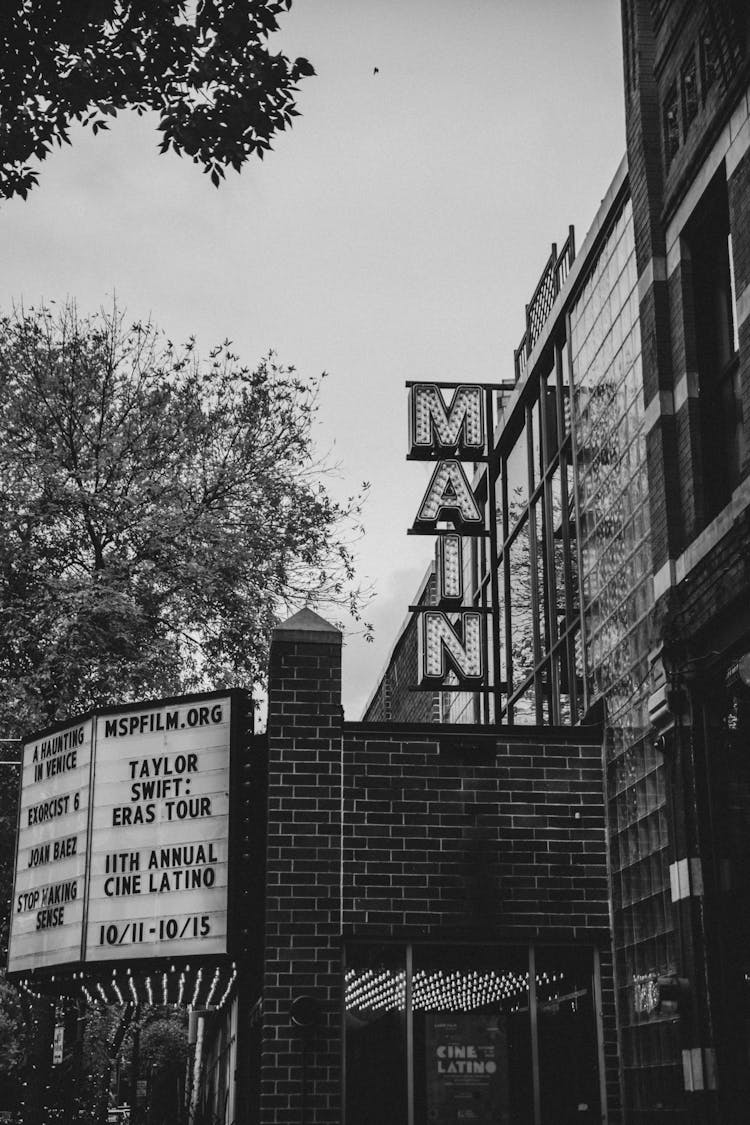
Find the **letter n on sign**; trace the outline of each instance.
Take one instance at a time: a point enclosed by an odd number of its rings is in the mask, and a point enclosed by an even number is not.
[[[485,623],[483,613],[468,609],[458,612],[456,624],[452,624],[447,614],[439,609],[429,609],[419,614],[419,687],[442,686],[448,673],[453,672],[458,680],[458,686],[470,691],[482,685],[485,676],[484,655],[486,648],[484,635]]]

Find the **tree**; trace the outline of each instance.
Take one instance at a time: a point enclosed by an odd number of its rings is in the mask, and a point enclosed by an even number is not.
[[[315,73],[308,60],[270,53],[266,39],[278,28],[278,17],[292,6],[289,0],[79,0],[6,0],[0,20],[0,154],[0,196],[26,195],[38,180],[38,173],[27,164],[30,159],[44,160],[55,143],[69,142],[69,126],[76,121],[97,131],[108,128],[107,119],[128,107],[140,114],[150,110],[159,114],[162,153],[169,149],[192,156],[218,187],[228,165],[239,171],[253,153],[262,159],[274,136],[293,122],[298,81]]]
[[[16,747],[0,742],[0,805],[0,964],[6,963],[9,936],[10,916],[10,900],[12,892],[14,873],[15,850],[14,845],[17,821],[18,793],[21,773],[20,766],[10,763],[19,755]],[[3,1049],[0,1045],[0,1072],[2,1071]],[[0,992],[0,1014],[3,1009],[1,990]]]
[[[324,465],[315,460],[311,429],[316,410],[317,383],[303,380],[269,356],[253,370],[241,365],[228,340],[202,362],[192,342],[177,348],[150,324],[127,325],[118,312],[81,319],[70,304],[58,314],[43,308],[0,318],[0,630],[0,732],[7,736],[39,727],[95,704],[234,685],[251,687],[263,680],[270,631],[280,615],[301,604],[344,605],[358,617],[360,603],[347,536],[355,527],[362,494],[340,504],[328,494]]]
[[[149,1018],[144,1019],[140,1039],[139,1072],[149,1078],[148,1122],[153,1125],[176,1121],[180,1107],[184,1105],[184,1086],[189,1050],[185,1012],[154,1008],[148,1014]]]
[[[31,1031],[29,1017],[28,1004],[25,1011],[22,998],[18,991],[5,980],[4,971],[0,976],[0,1108],[16,1108],[22,1075],[26,1063]]]

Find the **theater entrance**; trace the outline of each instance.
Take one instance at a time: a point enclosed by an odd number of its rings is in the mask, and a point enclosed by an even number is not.
[[[352,946],[347,950],[345,1063],[346,1085],[346,1125],[527,1125],[588,1125],[603,1121],[597,1013],[598,975],[595,949],[540,945],[529,947],[404,945]]]

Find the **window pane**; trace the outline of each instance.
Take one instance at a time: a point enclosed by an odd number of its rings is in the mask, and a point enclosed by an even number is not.
[[[541,392],[544,396],[544,402],[545,420],[544,424],[546,447],[546,458],[545,469],[554,458],[559,448],[558,433],[558,411],[557,406],[558,398],[556,373],[552,370],[541,382]]]
[[[589,950],[536,947],[537,1026],[538,1030],[541,1113],[542,1122],[549,1123],[574,1121],[583,1125],[601,1121],[596,1032],[593,997],[593,971],[592,954]]]
[[[560,722],[564,724],[574,723],[576,717],[573,712],[572,701],[572,679],[570,665],[570,645],[573,641],[567,640],[557,650],[551,661],[551,674],[553,686],[553,691],[557,693],[560,711]]]
[[[532,686],[513,702],[513,722],[517,725],[533,725],[538,722],[535,693]]]
[[[533,524],[536,546],[536,568],[537,612],[538,630],[541,649],[540,655],[548,652],[551,644],[550,637],[550,627],[548,619],[546,589],[550,580],[546,564],[544,506],[542,498],[532,506]]]
[[[507,678],[507,669],[505,657],[506,632],[505,609],[504,582],[503,559],[500,564],[500,572],[498,578],[498,610],[499,632],[499,652],[495,653],[493,644],[488,645],[491,651],[492,669],[492,678],[489,682],[494,683],[498,680],[502,681]],[[492,630],[491,625],[488,618],[487,626],[491,636]]]
[[[528,957],[526,949],[509,951],[458,947],[414,949],[414,1045],[415,1125],[457,1125],[461,1122],[532,1125],[533,1115],[528,988]]]
[[[528,457],[526,435],[526,428],[524,425],[507,459],[506,469],[508,516],[508,523],[510,530],[517,523],[528,501]]]
[[[345,983],[346,1026],[346,1125],[394,1125],[407,1120],[405,1024],[405,955],[403,949],[385,946],[351,948],[348,952]]]
[[[511,597],[510,615],[511,619],[512,665],[513,686],[518,686],[533,669],[534,659],[531,593],[531,578],[529,530],[528,520],[520,530],[509,550],[509,558]]]
[[[559,466],[555,471],[551,483],[551,496],[553,523],[554,553],[554,580],[555,584],[554,601],[557,622],[558,636],[564,632],[566,624],[565,560],[564,521],[568,518],[568,514],[563,507],[562,490]]]
[[[532,482],[535,487],[541,478],[542,466],[541,424],[540,421],[540,404],[537,399],[532,405],[530,414],[531,418],[532,448]]]
[[[697,67],[695,54],[692,49],[681,71],[681,83],[683,118],[683,126],[686,132],[692,122],[698,114],[699,104],[699,99],[697,75]]]

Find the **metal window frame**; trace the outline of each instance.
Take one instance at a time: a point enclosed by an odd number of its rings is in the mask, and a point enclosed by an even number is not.
[[[570,429],[565,428],[565,402],[570,393],[570,380],[566,386],[564,362],[570,347],[569,324],[566,317],[566,332],[554,342],[550,368],[536,374],[528,389],[516,435],[498,455],[489,475],[500,474],[502,495],[502,526],[495,569],[502,572],[504,595],[501,630],[505,637],[507,698],[497,711],[498,719],[512,724],[516,702],[533,687],[536,722],[541,725],[561,723],[563,714],[559,670],[563,651],[569,670],[568,694],[571,726],[579,719],[582,712],[575,676],[575,638],[582,626],[580,608],[575,609],[574,568],[579,566],[578,537],[573,551],[569,520],[562,519],[565,622],[562,628],[556,617],[557,579],[555,566],[552,482],[555,472],[560,472],[561,504],[578,528],[577,496],[569,494],[567,471],[572,462],[572,409],[569,413]],[[513,596],[509,552],[524,526],[528,526],[532,649],[534,665],[522,679],[514,677],[511,645]],[[526,500],[521,511],[510,525],[508,499],[508,460],[522,440],[526,440]],[[532,415],[537,402],[541,465],[536,467]],[[556,447],[550,448],[550,398],[554,398]],[[541,635],[540,614],[545,613],[545,636]],[[537,526],[539,512],[544,523],[541,535]],[[545,697],[548,703],[548,716],[543,715]]]

